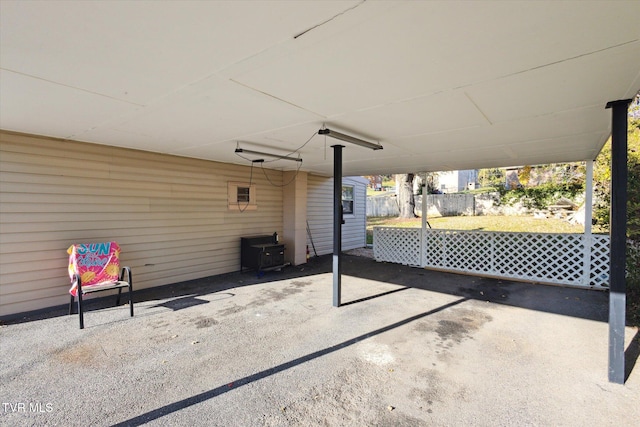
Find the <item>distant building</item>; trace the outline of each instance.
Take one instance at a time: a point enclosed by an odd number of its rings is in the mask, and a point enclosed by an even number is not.
[[[369,188],[373,189],[376,191],[382,191],[383,189],[382,182],[383,184],[383,176],[381,175],[370,175],[363,177],[369,180]]]
[[[452,171],[440,172],[437,177],[438,184],[434,188],[444,193],[454,193],[477,188],[478,184],[478,170],[459,170],[457,171]]]
[[[510,189],[514,189],[522,187],[522,185],[519,179],[519,172],[522,167],[520,166],[515,167],[505,168],[505,188],[509,190]]]

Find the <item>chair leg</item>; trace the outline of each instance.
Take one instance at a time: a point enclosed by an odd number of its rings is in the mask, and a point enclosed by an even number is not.
[[[129,283],[128,292],[129,301],[130,311],[130,316],[133,317],[134,315],[134,310],[132,296],[132,285],[133,284]]]
[[[71,315],[73,314],[73,306],[75,301],[74,300],[74,296],[72,295],[70,295],[69,313],[69,315]]]
[[[121,296],[122,288],[118,288],[118,292],[116,302],[116,306],[119,306],[120,304],[120,300]]]
[[[79,290],[77,294],[78,298],[78,310],[80,326],[80,329],[84,329],[83,305],[83,303],[82,292]]]

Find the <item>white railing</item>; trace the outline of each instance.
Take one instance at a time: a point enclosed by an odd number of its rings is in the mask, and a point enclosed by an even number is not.
[[[390,262],[456,272],[537,282],[606,289],[609,281],[609,236],[602,235],[496,232],[408,228],[374,227],[374,256],[377,261]]]

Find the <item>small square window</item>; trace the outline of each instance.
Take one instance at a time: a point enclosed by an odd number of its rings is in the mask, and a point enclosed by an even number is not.
[[[243,212],[246,210],[256,210],[257,208],[256,192],[255,185],[250,185],[246,183],[234,182],[228,182],[228,209],[231,210]]]
[[[242,187],[238,186],[237,189],[237,202],[242,203],[249,203],[250,201],[250,187]]]

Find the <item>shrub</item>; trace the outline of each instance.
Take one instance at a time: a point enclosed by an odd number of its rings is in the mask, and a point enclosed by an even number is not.
[[[627,276],[626,280],[627,290],[627,324],[630,326],[640,326],[640,242],[628,240],[626,263]]]
[[[584,184],[572,182],[568,183],[551,183],[551,182],[532,187],[524,187],[513,189],[500,188],[501,202],[507,205],[512,205],[520,201],[525,207],[535,209],[543,209],[554,203],[561,198],[576,199],[584,190]]]

